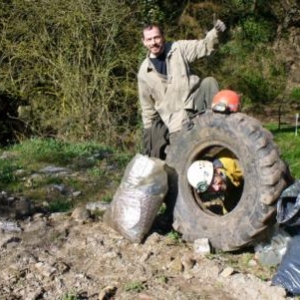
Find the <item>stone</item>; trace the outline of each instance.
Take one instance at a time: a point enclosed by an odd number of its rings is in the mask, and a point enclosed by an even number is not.
[[[71,216],[74,220],[79,222],[83,222],[87,221],[90,217],[90,214],[88,210],[84,207],[78,207],[74,209]]]
[[[41,274],[45,277],[51,277],[57,270],[57,269],[46,263],[42,262],[39,262],[35,264],[35,267],[40,273]]]
[[[115,294],[117,290],[117,287],[115,286],[108,286],[104,288],[100,291],[98,299],[101,300],[112,299],[112,298]]]
[[[197,239],[195,240],[193,245],[195,254],[198,254],[203,255],[211,253],[211,247],[208,238],[200,238],[202,239]]]
[[[105,212],[108,208],[110,205],[110,203],[105,202],[101,201],[97,201],[95,202],[90,202],[86,204],[86,209],[92,212],[97,211],[101,212]]]
[[[225,278],[230,276],[235,272],[233,268],[231,267],[226,267],[220,274],[220,276],[225,277]]]
[[[169,262],[168,269],[177,273],[181,273],[183,270],[183,265],[180,258],[177,258],[173,259],[170,263]]]
[[[193,268],[196,262],[194,258],[190,255],[184,255],[181,259],[182,264],[184,268],[184,271],[187,271]]]

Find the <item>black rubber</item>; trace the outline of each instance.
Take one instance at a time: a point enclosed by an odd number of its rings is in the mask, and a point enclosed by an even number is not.
[[[250,245],[260,237],[276,220],[276,204],[283,189],[288,185],[286,177],[287,167],[280,157],[280,152],[273,140],[273,136],[270,132],[263,128],[259,121],[242,113],[222,114],[207,111],[193,119],[194,127],[189,130],[182,130],[175,141],[171,140],[171,144],[168,149],[166,162],[174,172],[170,186],[177,195],[173,213],[174,221],[173,225],[174,229],[181,233],[184,240],[191,241],[201,238],[208,238],[213,247],[225,251],[237,250]],[[192,162],[210,153],[212,149],[216,150],[218,147],[225,148],[231,151],[239,160],[244,176],[244,185],[238,202],[229,213],[222,215],[216,214],[203,208],[197,199],[196,193],[188,183],[186,176],[188,168]]]

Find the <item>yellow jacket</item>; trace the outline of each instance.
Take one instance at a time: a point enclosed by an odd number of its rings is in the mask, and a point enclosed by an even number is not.
[[[238,161],[228,150],[222,150],[216,157],[218,158],[214,161],[214,165],[217,167],[221,167],[220,168],[235,187],[239,187],[243,181],[243,174]],[[219,163],[218,165],[218,161],[222,164],[220,165]]]

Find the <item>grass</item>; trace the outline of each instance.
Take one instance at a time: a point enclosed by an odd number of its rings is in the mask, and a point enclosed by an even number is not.
[[[60,300],[78,300],[81,298],[77,297],[77,295],[71,292],[72,293],[68,293],[63,296]]]
[[[178,244],[182,242],[181,235],[181,234],[174,230],[170,230],[172,231],[168,232],[166,236],[168,240],[169,240],[171,244]]]
[[[6,184],[8,184],[17,181],[17,174],[14,172],[22,167],[21,166],[16,162],[8,160],[2,160],[4,159],[0,160],[0,182]]]
[[[19,144],[17,144],[11,147],[10,150],[22,153],[22,160],[28,162],[33,161],[38,162],[55,163],[63,166],[67,165],[72,162],[73,159],[80,157],[88,157],[93,155],[98,158],[104,157],[110,154],[114,151],[110,148],[94,142],[76,143],[69,143],[49,138],[46,139],[34,138],[32,139],[26,140]]]
[[[124,288],[126,292],[132,292],[139,293],[141,292],[146,288],[144,283],[140,281],[131,281],[133,282],[129,282],[125,284]]]
[[[271,123],[264,126],[273,133],[275,143],[278,145],[281,152],[282,159],[288,163],[291,172],[295,179],[300,179],[300,163],[299,159],[300,155],[300,130],[296,136],[295,126],[288,124],[282,124],[278,130],[278,124]]]
[[[99,201],[110,202],[113,197],[113,193],[117,188],[122,177],[125,167],[131,158],[132,154],[123,152],[121,153],[115,149],[95,142],[75,143],[69,143],[53,139],[43,139],[33,138],[0,150],[5,153],[7,158],[0,159],[0,188],[8,193],[21,194],[36,203],[42,203],[46,201],[48,209],[52,212],[58,212],[67,211],[73,208],[78,202]],[[44,174],[39,171],[47,166],[64,167],[72,171],[68,174],[59,175],[55,173]],[[74,191],[81,191],[81,196],[73,197]]]

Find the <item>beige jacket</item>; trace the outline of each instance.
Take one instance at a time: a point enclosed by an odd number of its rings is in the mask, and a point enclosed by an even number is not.
[[[167,57],[166,62],[168,76],[160,75],[155,69],[149,58],[149,53],[145,60],[141,64],[138,74],[138,82],[139,98],[142,111],[142,120],[145,129],[151,127],[152,121],[159,115],[168,128],[170,133],[172,133],[180,130],[182,126],[182,121],[187,117],[185,109],[195,109],[193,98],[195,90],[199,87],[201,81],[199,77],[191,74],[190,68],[189,64],[197,59],[210,55],[214,50],[218,42],[217,30],[213,29],[207,33],[205,38],[201,40],[182,40],[174,42],[168,42],[164,45],[167,52]]]

